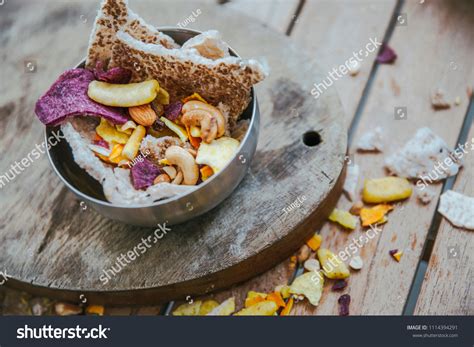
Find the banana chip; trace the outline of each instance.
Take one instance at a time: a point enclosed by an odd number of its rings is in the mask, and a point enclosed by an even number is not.
[[[308,272],[296,278],[293,282],[290,287],[290,293],[297,295],[302,295],[307,298],[310,303],[314,306],[318,305],[322,294],[324,282],[324,278],[320,272]]]
[[[218,306],[208,313],[207,316],[228,316],[232,314],[235,310],[235,299],[236,298],[232,297],[223,302]]]
[[[127,134],[116,129],[116,127],[112,125],[106,120],[102,117],[100,123],[96,129],[96,133],[106,141],[109,143],[113,143],[126,144],[130,136]]]
[[[327,249],[319,249],[317,253],[321,266],[322,266],[324,275],[328,278],[333,279],[344,279],[350,276],[350,272],[345,263],[341,260],[333,253]]]
[[[236,140],[232,138],[228,137],[221,137],[220,139],[214,140],[209,144],[202,142],[199,147],[196,159],[196,163],[201,164],[209,165],[216,174],[223,169],[233,157],[237,151],[240,143]]]
[[[200,312],[201,304],[202,306],[202,301],[196,301],[190,304],[188,303],[185,303],[181,305],[175,310],[172,313],[173,316],[198,316]]]
[[[199,311],[199,315],[203,315],[202,316],[206,315],[219,306],[219,303],[217,301],[213,300],[205,300],[201,305]]]
[[[347,211],[340,210],[338,209],[334,209],[328,218],[329,218],[330,221],[336,222],[343,226],[344,227],[352,230],[356,228],[357,224],[357,218],[351,214]]]
[[[273,301],[264,301],[257,303],[247,308],[245,308],[235,314],[235,316],[273,316],[276,312],[278,309],[278,305]]]

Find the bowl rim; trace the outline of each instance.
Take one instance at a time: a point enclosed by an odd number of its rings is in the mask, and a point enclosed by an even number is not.
[[[100,200],[84,193],[75,187],[60,173],[53,160],[50,153],[53,148],[48,149],[47,152],[48,159],[56,174],[66,186],[78,196],[99,205],[107,207],[116,207],[130,209],[154,207],[164,205],[168,203],[176,201],[184,197],[197,192],[215,180],[220,175],[224,173],[235,159],[240,153],[244,145],[248,140],[252,129],[254,125],[258,106],[257,97],[253,85],[251,88],[251,101],[247,107],[251,105],[251,114],[248,128],[244,137],[240,143],[238,148],[235,154],[232,158],[218,174],[212,176],[208,179],[200,184],[194,189],[187,193],[177,195],[162,199],[151,204],[135,205],[128,205],[114,204],[108,201]],[[202,33],[201,31],[190,29],[168,26],[163,26],[156,29],[163,32],[168,31],[172,31],[192,33],[198,35]],[[48,141],[48,130],[55,127],[50,126],[45,126],[45,141]],[[229,52],[239,58],[241,57],[228,44]],[[84,64],[86,59],[84,58],[74,67],[77,68]]]

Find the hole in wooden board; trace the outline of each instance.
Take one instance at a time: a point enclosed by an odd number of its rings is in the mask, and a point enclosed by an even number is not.
[[[322,142],[321,137],[319,133],[315,131],[309,131],[303,134],[303,142],[306,146],[313,147],[318,145]]]

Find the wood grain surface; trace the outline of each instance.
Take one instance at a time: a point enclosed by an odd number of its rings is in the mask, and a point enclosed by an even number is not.
[[[119,267],[117,258],[129,251],[155,230],[130,227],[105,219],[90,209],[86,209],[57,180],[50,168],[44,165],[33,172],[26,171],[3,189],[13,198],[1,200],[3,217],[16,219],[15,230],[1,228],[0,240],[7,251],[0,255],[0,260],[9,270],[10,284],[24,288],[26,284],[38,287],[38,293],[53,295],[71,300],[84,293],[90,302],[133,304],[161,301],[209,292],[249,278],[271,267],[294,252],[311,233],[307,225],[319,225],[331,211],[342,189],[344,159],[346,148],[346,130],[343,125],[342,107],[334,91],[330,91],[318,100],[308,97],[313,78],[318,78],[320,71],[285,37],[225,8],[217,12],[215,7],[200,6],[203,15],[198,18],[201,25],[219,29],[230,44],[243,56],[266,57],[272,71],[271,75],[258,89],[262,119],[259,143],[249,174],[232,196],[211,212],[188,223],[172,227],[165,237],[132,263]],[[45,89],[62,71],[48,63],[56,60],[56,50],[38,51],[37,62],[44,62],[53,73],[47,75],[35,74],[34,88]],[[31,113],[19,111],[10,120],[25,119],[25,138],[42,130]],[[13,141],[12,147],[2,165],[17,159],[19,146],[33,147],[35,142]],[[318,132],[322,142],[313,148],[304,144],[303,135],[310,131]],[[120,268],[117,275],[104,284],[99,278],[113,267]],[[23,96],[25,104],[31,109],[37,95],[30,93]],[[63,35],[64,30],[58,30],[54,36],[62,43],[73,38]],[[39,187],[29,196],[26,192],[31,183],[36,180]],[[10,205],[14,198],[21,199],[22,208]],[[77,31],[73,37],[83,41],[85,32]],[[301,206],[288,210],[299,198]],[[157,16],[149,22],[161,23],[161,17]],[[3,102],[16,104],[15,98]],[[232,29],[241,25],[239,33]],[[28,257],[21,250],[29,249]],[[189,13],[187,7],[180,13]],[[22,79],[31,77],[25,74]]]

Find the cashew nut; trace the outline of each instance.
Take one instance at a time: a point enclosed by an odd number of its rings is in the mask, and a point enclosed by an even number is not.
[[[165,173],[171,178],[169,179],[173,179],[175,178],[177,174],[177,170],[172,166],[166,166],[162,168]]]
[[[183,113],[185,114],[190,111],[195,110],[200,110],[208,112],[212,117],[216,119],[217,125],[217,131],[216,138],[223,136],[225,132],[226,121],[223,115],[219,109],[209,104],[196,100],[192,100],[183,105]]]
[[[189,126],[201,126],[201,136],[203,140],[207,143],[209,143],[216,138],[218,129],[217,128],[217,123],[216,118],[212,116],[208,111],[202,110],[194,109],[183,114],[181,121],[184,125]]]
[[[184,181],[183,182],[184,185],[194,185],[197,183],[199,176],[199,170],[194,158],[188,151],[181,147],[177,146],[171,146],[167,148],[165,153],[165,157],[170,163],[179,167],[183,174]]]
[[[183,179],[183,175],[182,171],[179,171],[176,176],[171,183],[173,184],[180,185],[182,183]]]
[[[165,182],[169,183],[170,181],[170,177],[166,174],[159,174],[154,180],[154,185]]]

